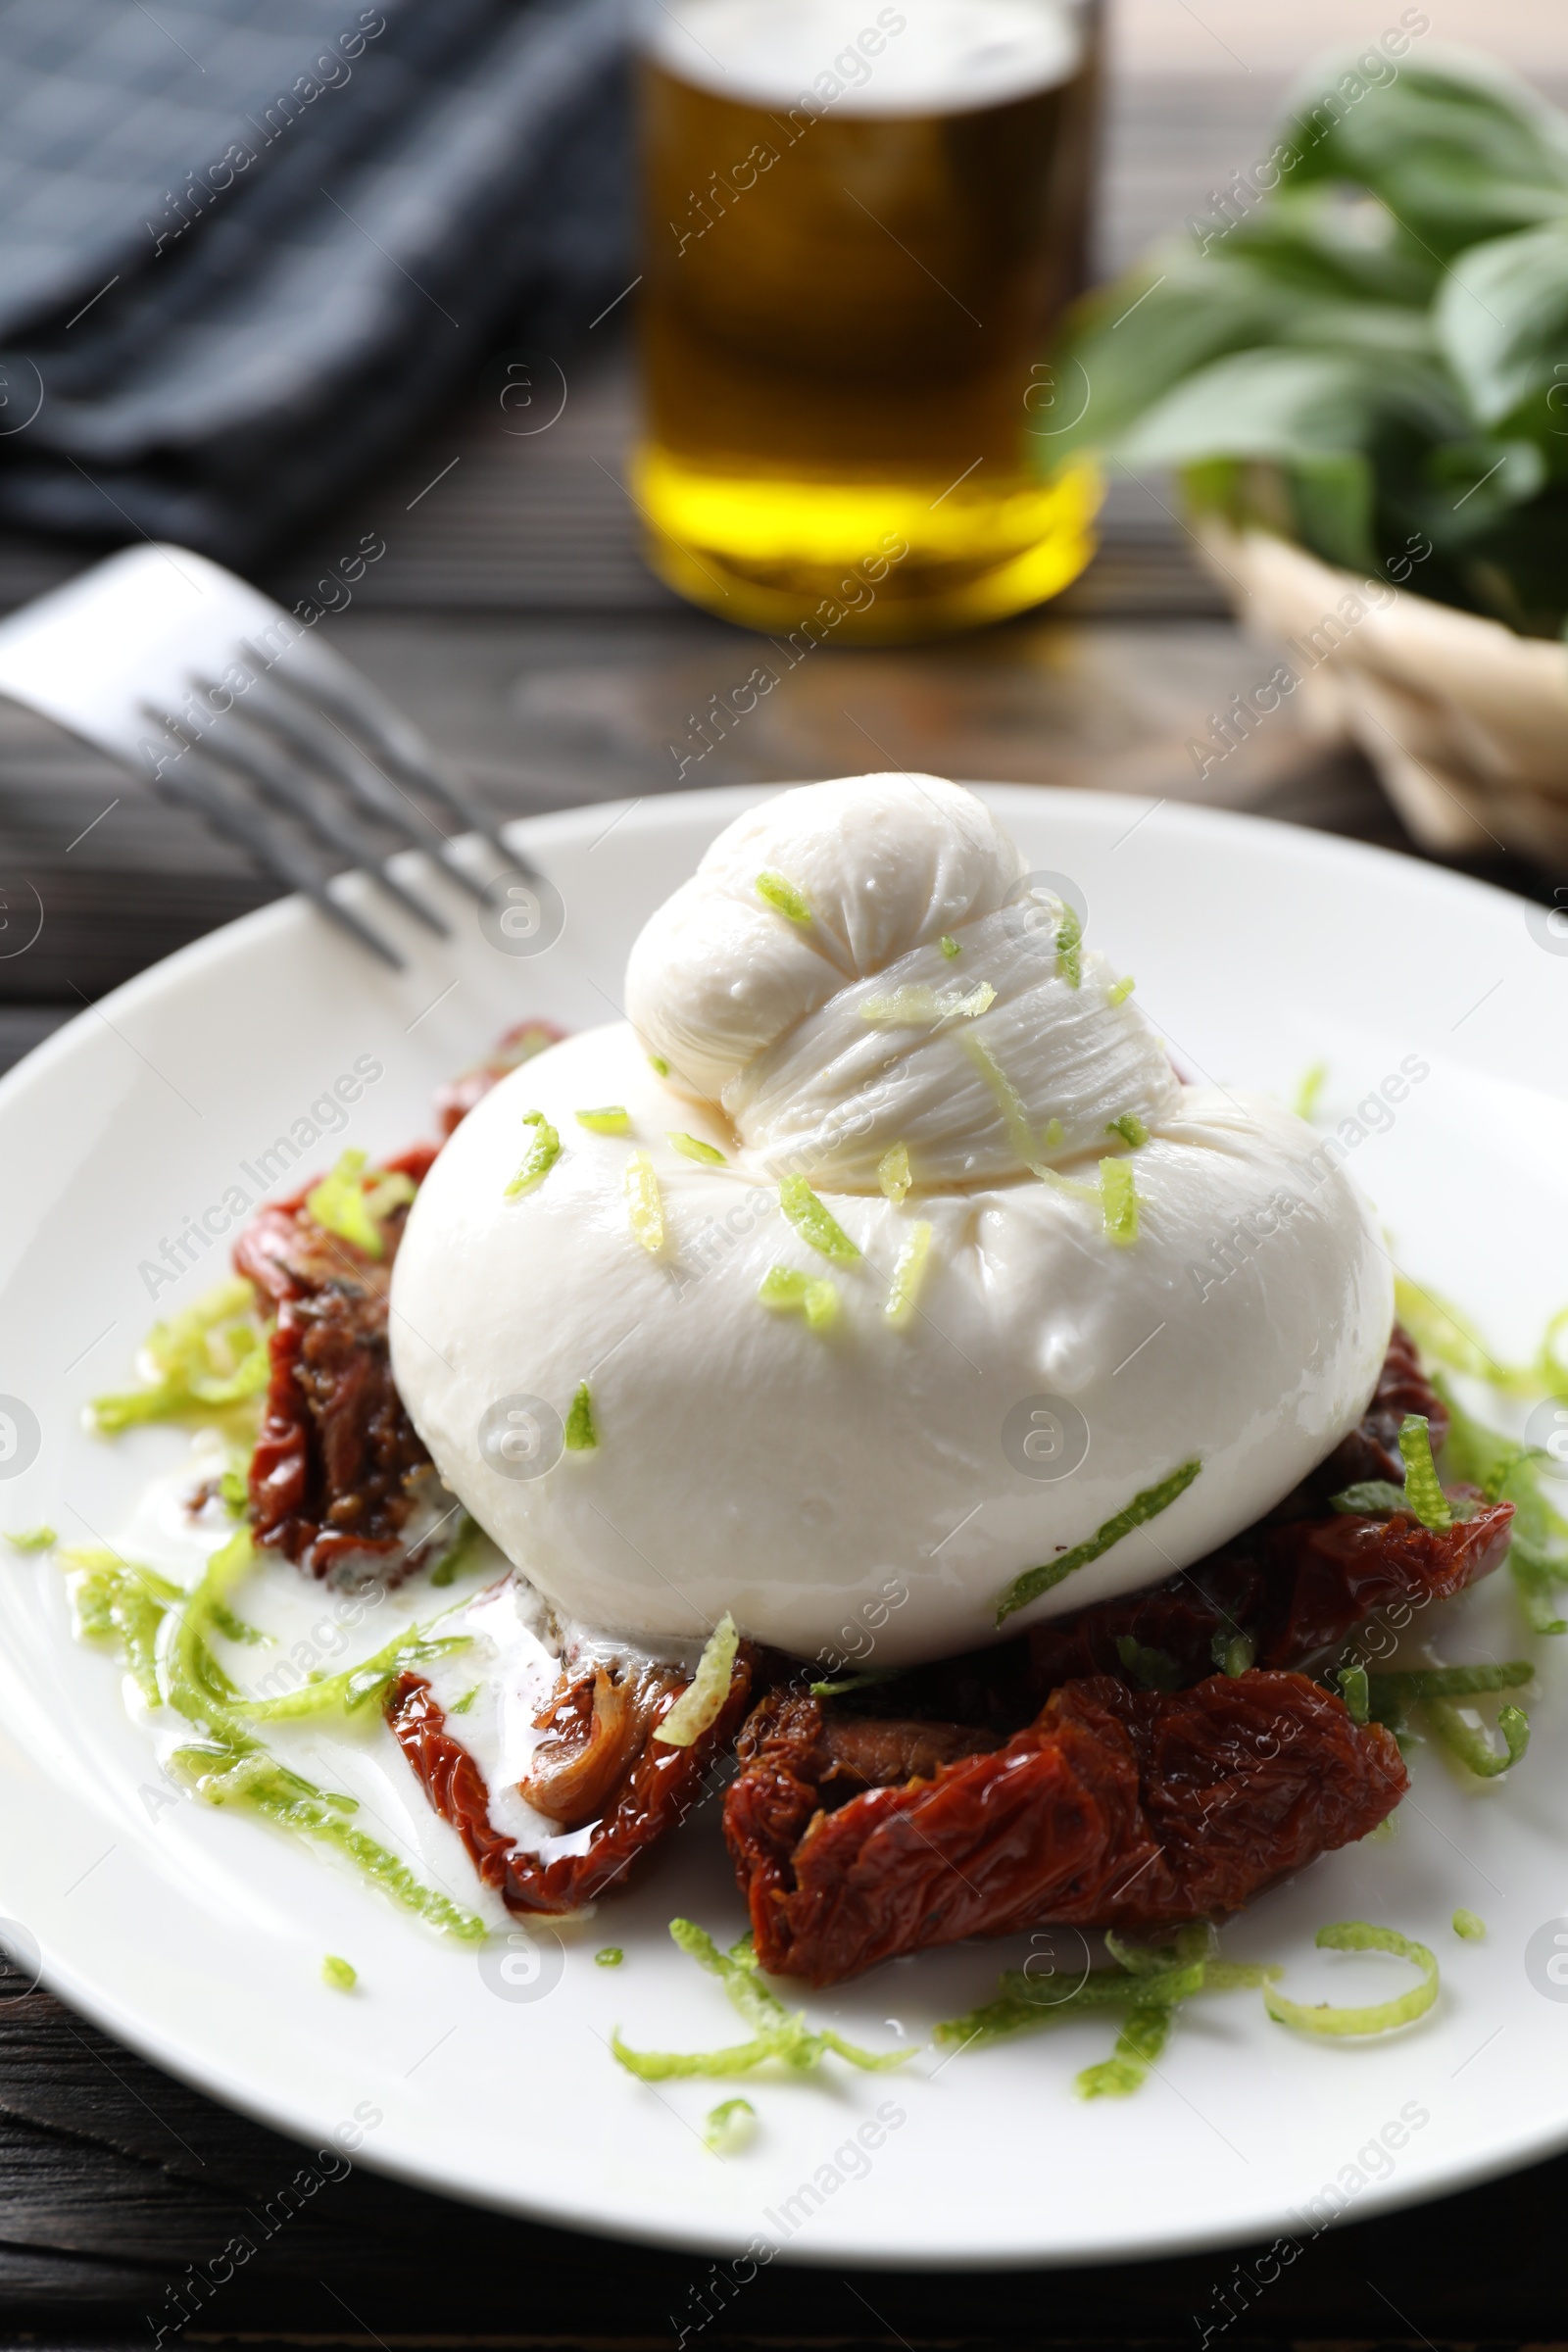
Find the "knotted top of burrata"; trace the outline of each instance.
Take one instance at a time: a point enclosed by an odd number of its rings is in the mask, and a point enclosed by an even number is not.
[[[1149,1126],[1174,1105],[1180,1086],[1149,1022],[1116,996],[1113,968],[1078,941],[1074,910],[1029,880],[1015,847],[977,796],[936,777],[881,775],[788,791],[730,827],[644,929],[627,965],[629,1019],[683,1092],[719,1107],[734,1129],[740,1166],[758,1177],[803,1172],[844,1191],[877,1193],[883,1153],[902,1144],[923,1190],[1028,1172],[1103,1149],[1108,1121],[1131,1114]]]
[[[517,1069],[475,1107],[437,1158],[412,1210],[393,1275],[391,1336],[397,1384],[440,1472],[514,1563],[579,1627],[655,1649],[699,1641],[728,1611],[742,1632],[813,1661],[896,1666],[966,1650],[1041,1618],[1163,1579],[1255,1521],[1328,1453],[1366,1407],[1389,1341],[1393,1284],[1364,1200],[1303,1123],[1264,1095],[1183,1085],[1117,968],[1083,942],[1075,910],[1033,877],[983,801],[940,778],[885,774],[794,789],[737,820],[645,927],[628,960],[625,1022],[572,1037]],[[1007,1608],[1020,1577],[1078,1557],[1020,1610]],[[1141,1497],[1140,1524],[1097,1547],[1095,1539]]]

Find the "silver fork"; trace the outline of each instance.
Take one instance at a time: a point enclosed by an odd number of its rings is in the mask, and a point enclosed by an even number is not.
[[[43,713],[144,776],[163,797],[193,810],[395,969],[405,962],[396,947],[326,885],[345,858],[424,927],[448,936],[444,915],[385,865],[388,844],[427,850],[457,883],[482,901],[488,886],[462,855],[457,834],[478,835],[512,874],[537,879],[526,863],[505,848],[448,766],[389,700],[284,610],[206,558],[172,545],[151,544],[115,555],[0,623],[0,691]]]

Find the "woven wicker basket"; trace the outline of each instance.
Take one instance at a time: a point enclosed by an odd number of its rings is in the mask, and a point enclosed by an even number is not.
[[[1568,867],[1568,646],[1519,636],[1503,625],[1331,566],[1279,537],[1255,530],[1237,535],[1207,515],[1194,524],[1244,628],[1283,641],[1312,720],[1325,735],[1353,738],[1373,761],[1406,825],[1427,848],[1452,855],[1515,849],[1548,867]]]

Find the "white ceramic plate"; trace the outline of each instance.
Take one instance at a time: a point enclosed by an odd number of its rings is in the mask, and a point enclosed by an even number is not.
[[[1560,1791],[1568,1773],[1563,1663],[1546,1653],[1528,1763],[1500,1784],[1463,1787],[1425,1750],[1395,1838],[1335,1856],[1269,1895],[1226,1932],[1229,1953],[1288,1962],[1290,1989],[1310,1999],[1382,1998],[1407,1981],[1398,1964],[1314,1954],[1320,1922],[1367,1916],[1427,1939],[1443,1960],[1442,2001],[1422,2025],[1378,2044],[1334,2046],[1272,2026],[1254,1992],[1190,2004],[1154,2076],[1133,2101],[1077,2102],[1071,2078],[1109,2047],[1111,2026],[1091,2020],[944,2062],[928,2050],[899,2075],[641,2086],[612,2065],[606,2035],[665,2047],[718,2046],[739,2031],[719,1988],[674,1952],[663,1927],[684,1912],[731,1938],[745,1922],[710,1806],[573,1941],[542,1997],[502,1998],[494,1963],[431,1935],[316,1855],[248,1820],[167,1799],[146,1733],[124,1714],[114,1661],[72,1641],[63,1577],[49,1560],[0,1556],[0,1909],[37,1941],[53,1988],[150,2058],[288,2132],[443,2190],[564,2224],[732,2255],[760,2239],[792,2260],[917,2265],[1079,2262],[1311,2231],[1339,2201],[1356,2214],[1450,2189],[1568,2145],[1568,1992],[1544,1969],[1568,1886]],[[75,1543],[123,1524],[135,1491],[186,1444],[156,1428],[110,1446],[80,1433],[82,1398],[123,1382],[153,1307],[138,1268],[363,1055],[381,1065],[341,1139],[384,1153],[429,1131],[429,1090],[527,1013],[584,1026],[616,1015],[623,956],[639,923],[753,794],[721,791],[530,820],[515,835],[559,885],[567,916],[561,940],[536,957],[499,952],[457,893],[450,949],[408,935],[409,971],[384,973],[291,901],[201,941],[80,1016],[1,1084],[0,1391],[37,1418],[37,1459],[0,1485],[0,1528],[51,1521]],[[1432,1068],[1350,1162],[1381,1207],[1399,1262],[1469,1308],[1501,1350],[1523,1357],[1568,1291],[1568,965],[1538,911],[1460,878],[1331,839],[1211,812],[1006,787],[989,795],[1035,866],[1077,879],[1095,927],[1190,1070],[1292,1093],[1308,1063],[1331,1064],[1324,1108],[1341,1119],[1413,1054]],[[807,2008],[879,2047],[980,2000],[1027,1948],[1020,1939],[899,1962]],[[1503,1576],[1434,1624],[1448,1656],[1519,1655],[1528,1649]],[[702,2144],[701,2118],[743,2087],[760,2118],[751,2150],[720,2161]],[[157,1307],[183,1303],[222,1271],[219,1243]],[[319,1981],[323,1952],[353,1958],[362,1985],[347,1999]],[[1489,1940],[1460,1943],[1448,1925],[1457,1904],[1489,1921]],[[594,1948],[612,1939],[628,1956],[617,1972],[595,1966]],[[470,1890],[455,1849],[448,1883]]]

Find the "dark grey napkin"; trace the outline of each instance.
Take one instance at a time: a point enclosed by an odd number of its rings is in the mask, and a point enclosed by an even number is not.
[[[558,332],[589,321],[630,275],[625,0],[0,0],[0,524],[103,541],[167,536],[239,565],[338,498],[473,370],[501,333],[525,320]]]

